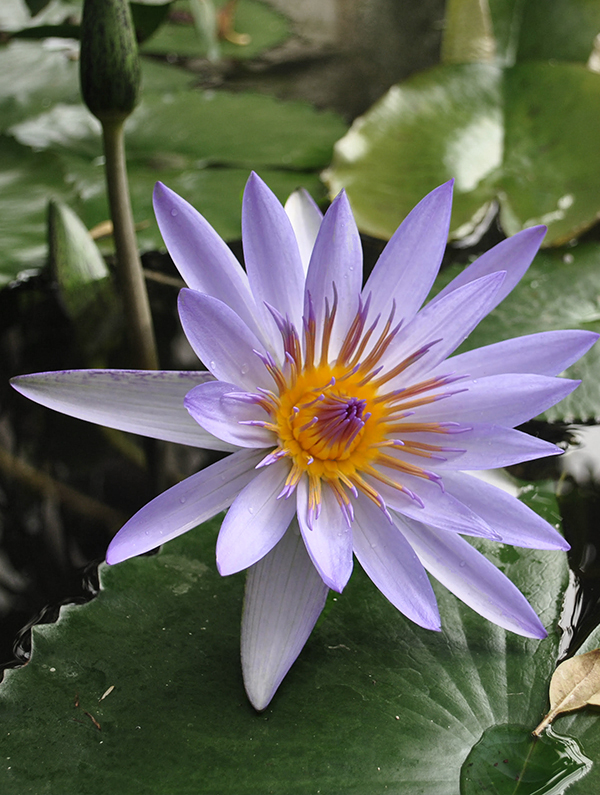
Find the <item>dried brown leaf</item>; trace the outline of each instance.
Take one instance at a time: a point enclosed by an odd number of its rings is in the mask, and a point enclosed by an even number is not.
[[[532,733],[537,737],[560,714],[577,710],[589,705],[600,706],[600,649],[596,649],[566,660],[558,666],[552,677],[549,690],[550,704],[550,710],[539,725]]]

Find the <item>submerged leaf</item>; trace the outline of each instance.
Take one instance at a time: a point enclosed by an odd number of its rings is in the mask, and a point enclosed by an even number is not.
[[[550,685],[550,710],[543,720],[533,732],[537,737],[558,716],[566,712],[577,710],[589,705],[600,706],[600,649],[596,649],[587,653],[575,656],[561,663],[553,674]]]

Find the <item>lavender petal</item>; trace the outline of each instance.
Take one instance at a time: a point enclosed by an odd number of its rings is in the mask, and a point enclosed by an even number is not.
[[[132,517],[114,537],[108,548],[106,559],[109,564],[115,564],[153,549],[206,521],[229,506],[242,489],[255,477],[255,467],[262,454],[252,450],[241,450],[204,469],[172,487],[149,502]]]
[[[234,446],[217,438],[203,429],[190,417],[183,404],[185,396],[194,386],[214,380],[209,372],[195,371],[78,370],[68,370],[20,376],[11,379],[12,386],[23,395],[46,407],[77,418],[115,429],[182,444],[216,450],[234,450]]]
[[[328,589],[311,562],[295,521],[275,548],[249,570],[247,578],[242,621],[241,646],[242,667],[246,692],[255,709],[261,711],[267,707],[285,676],[304,646],[325,604]]]
[[[361,494],[355,505],[355,521],[353,525],[353,538],[354,552],[363,569],[381,592],[394,606],[410,619],[421,626],[437,631],[441,629],[440,617],[435,596],[427,575],[421,563],[410,545],[396,526],[391,524],[378,507]]]
[[[276,499],[282,488],[290,468],[289,462],[283,461],[258,471],[256,475],[234,500],[222,524],[217,543],[217,568],[222,575],[228,575],[242,570],[254,564],[266,555],[279,541],[289,526],[295,514],[294,500]]]
[[[547,634],[539,619],[525,598],[512,582],[487,559],[459,535],[449,534],[406,518],[400,526],[405,536],[428,571],[460,599],[482,616],[503,628],[524,636],[543,639]]]

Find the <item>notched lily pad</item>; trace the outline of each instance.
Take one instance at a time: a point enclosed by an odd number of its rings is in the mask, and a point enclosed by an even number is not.
[[[541,642],[511,635],[480,618],[436,584],[444,632],[427,632],[402,617],[357,569],[343,594],[337,595],[268,709],[258,716],[245,701],[239,663],[239,633],[243,575],[219,578],[213,562],[218,519],[167,544],[159,554],[101,568],[102,591],[89,605],[64,607],[57,624],[33,628],[33,658],[24,668],[8,672],[0,691],[3,758],[10,757],[0,769],[0,790],[28,795],[39,793],[42,779],[63,795],[149,795],[169,792],[250,795],[261,792],[302,795],[314,789],[360,795],[375,793],[458,795],[461,764],[487,728],[501,722],[532,726],[543,708],[558,641],[556,626],[568,577],[563,553],[516,550],[511,562],[502,563],[501,546],[476,542],[529,597],[550,630],[550,638]],[[600,772],[593,768],[580,785],[572,783],[574,795],[587,795],[600,785]],[[600,755],[600,730],[587,736],[582,752],[591,759]]]

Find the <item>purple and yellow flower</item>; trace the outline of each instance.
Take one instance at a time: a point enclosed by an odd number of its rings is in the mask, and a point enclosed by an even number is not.
[[[258,710],[265,708],[310,635],[330,589],[341,593],[351,574],[354,555],[378,589],[404,614],[422,627],[440,630],[440,616],[427,571],[474,610],[504,628],[529,637],[544,638],[545,630],[524,596],[462,536],[478,536],[522,547],[564,550],[569,547],[557,531],[517,499],[465,471],[488,469],[561,453],[558,447],[514,429],[568,395],[579,382],[556,376],[589,349],[599,335],[584,331],[553,331],[507,340],[448,358],[475,327],[513,288],[528,268],[543,238],[545,227],[529,228],[489,250],[421,308],[437,275],[447,239],[451,207],[451,182],[435,189],[411,212],[391,239],[363,288],[361,243],[345,194],[338,196],[324,216],[304,192],[294,194],[284,208],[257,175],[251,175],[244,194],[242,219],[245,271],[207,221],[173,191],[158,183],[154,205],[165,244],[188,287],[180,292],[179,311],[185,334],[207,372],[75,371],[21,376],[13,384],[24,394],[51,408],[108,426],[232,454],[159,495],[128,522],[109,545],[107,562],[116,563],[154,548],[227,509],[217,541],[217,565],[222,576],[248,569],[241,642],[242,664],[247,695]]]

